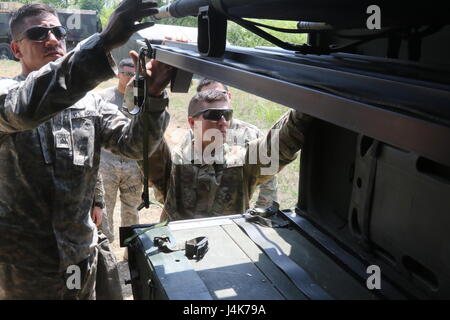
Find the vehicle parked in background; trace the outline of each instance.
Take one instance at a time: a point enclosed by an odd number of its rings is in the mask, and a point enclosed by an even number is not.
[[[93,10],[69,9],[57,9],[58,15],[62,25],[67,29],[67,34],[66,43],[68,51],[72,50],[79,42],[93,34],[102,30],[100,20],[97,12]],[[12,13],[24,4],[17,2],[0,2],[0,59],[15,59],[9,45],[11,38],[9,32],[9,20]]]

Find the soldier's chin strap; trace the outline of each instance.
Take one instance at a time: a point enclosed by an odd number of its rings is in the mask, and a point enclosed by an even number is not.
[[[145,71],[145,58],[154,58],[154,53],[151,44],[146,38],[145,40],[147,47],[148,48],[142,47],[139,52],[138,62],[135,68],[134,91],[134,102],[135,108],[130,113],[134,115],[138,114],[140,112],[144,111],[147,97],[147,90],[146,75],[141,73],[142,71],[141,67],[142,65]],[[143,142],[143,185],[142,202],[137,209],[139,211],[144,208],[149,208],[150,204],[149,195],[149,165],[148,161],[149,151],[149,121],[147,116],[144,116],[143,123],[143,131],[144,135]]]

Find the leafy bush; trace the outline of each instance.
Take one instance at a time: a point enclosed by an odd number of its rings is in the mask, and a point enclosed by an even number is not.
[[[230,44],[234,45],[247,47],[266,46],[275,46],[259,36],[235,23],[229,21],[228,24],[227,35],[227,39]],[[302,44],[306,42],[306,34],[297,34],[285,33],[262,28],[262,30],[266,31],[270,34],[280,39],[285,42],[288,42],[298,44]],[[252,19],[249,21],[253,21],[261,23],[280,28],[291,29],[296,29],[296,22],[292,21],[269,20],[257,19]]]
[[[227,41],[232,45],[248,47],[265,46],[274,46],[271,43],[250,31],[233,22],[228,21],[227,34]],[[293,34],[274,31],[266,29],[262,29],[284,41],[297,44],[302,44],[306,42],[306,34]],[[155,23],[161,24],[193,27],[197,27],[197,18],[193,17],[186,17],[182,18],[170,18],[159,20]],[[255,20],[254,21],[281,28],[296,29],[296,22],[292,21],[266,20]]]
[[[114,8],[107,8],[105,7],[100,11],[99,16],[101,22],[102,28],[105,28],[108,22],[109,18],[109,17],[113,12],[116,9]]]

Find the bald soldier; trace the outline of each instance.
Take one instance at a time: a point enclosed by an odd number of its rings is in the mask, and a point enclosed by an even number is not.
[[[258,185],[269,180],[285,166],[295,159],[304,141],[304,135],[311,119],[298,111],[292,110],[283,115],[267,134],[246,144],[231,145],[227,143],[226,137],[233,115],[226,92],[215,90],[208,90],[197,93],[191,100],[188,107],[188,122],[192,132],[192,138],[171,149],[164,140],[149,158],[150,170],[149,179],[153,187],[160,194],[164,204],[162,219],[178,220],[244,213],[249,207],[249,202]]]

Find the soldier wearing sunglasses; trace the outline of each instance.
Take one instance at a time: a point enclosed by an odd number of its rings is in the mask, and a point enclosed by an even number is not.
[[[131,121],[121,113],[115,105],[108,103],[96,94],[86,94],[101,82],[115,76],[116,66],[110,54],[111,50],[124,44],[135,31],[151,26],[152,23],[135,23],[145,17],[156,13],[157,2],[143,2],[135,0],[124,0],[113,13],[107,26],[101,33],[88,38],[67,54],[64,41],[65,33],[54,9],[44,4],[26,4],[11,16],[10,26],[12,38],[11,47],[22,68],[22,73],[14,78],[0,80],[0,299],[91,299],[95,297],[94,289],[97,261],[97,231],[90,215],[94,197],[94,187],[97,179],[101,146],[129,158],[137,159],[142,156],[143,118],[148,116],[151,127],[162,133],[169,119],[165,109],[168,101],[163,91],[170,80],[172,68],[154,61],[147,64],[149,104],[144,112]],[[160,143],[161,135],[149,137],[150,152]]]
[[[262,136],[262,132],[255,126],[238,119],[234,118],[230,122],[229,131],[231,134],[227,135],[227,142],[231,145],[239,143],[243,145]],[[272,205],[273,201],[278,201],[277,196],[277,177],[275,176],[266,182],[259,185],[259,191],[255,206],[257,208],[266,208]],[[197,92],[214,89],[226,93],[231,105],[232,97],[231,92],[229,91],[227,86],[222,83],[210,79],[204,78],[199,83],[196,89]],[[187,138],[192,140],[191,131]]]
[[[159,199],[165,204],[161,219],[180,220],[243,213],[248,209],[250,200],[258,185],[269,180],[286,165],[295,159],[304,141],[304,135],[310,119],[296,110],[288,111],[273,127],[274,131],[255,140],[250,141],[245,145],[229,145],[226,137],[233,114],[226,92],[215,90],[200,91],[191,99],[188,109],[188,122],[192,132],[191,139],[187,139],[171,149],[164,140],[149,158],[149,179]],[[257,155],[254,163],[251,159],[251,153],[262,148],[274,151],[271,147],[272,140],[279,146],[279,166],[269,174],[262,169],[270,166]]]

